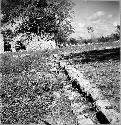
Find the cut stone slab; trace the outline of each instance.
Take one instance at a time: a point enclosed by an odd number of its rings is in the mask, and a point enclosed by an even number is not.
[[[94,125],[94,124],[91,119],[87,118],[86,119],[84,115],[78,115],[77,117],[79,125]]]
[[[117,117],[115,119],[113,115],[108,115],[111,114],[112,114],[110,110],[106,109],[107,106],[110,106],[110,103],[106,100],[104,100],[104,97],[98,88],[97,89],[95,85],[95,87],[91,84],[89,80],[84,79],[83,73],[82,73],[78,70],[76,69],[72,66],[67,64],[66,62],[62,61],[61,63],[60,61],[60,66],[64,68],[68,73],[69,77],[71,77],[71,80],[76,80],[77,82],[78,85],[79,83],[80,88],[84,89],[85,92],[91,94],[91,95],[94,101],[95,99],[96,103],[96,106],[99,107],[100,107],[100,109],[104,116],[106,116],[106,117],[111,123],[112,124],[116,123],[114,122],[117,121],[118,117],[118,115],[114,115]],[[114,113],[115,114],[119,114],[113,109],[112,109]]]

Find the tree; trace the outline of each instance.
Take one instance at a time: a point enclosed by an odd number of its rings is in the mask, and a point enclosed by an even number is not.
[[[93,31],[94,33],[94,31],[93,27],[89,26],[87,28],[89,34],[91,34],[92,39],[94,36]]]
[[[117,25],[116,27],[116,31],[119,35],[120,33],[120,25]]]
[[[65,42],[66,42],[67,37],[73,32],[73,29],[71,25],[71,10],[73,6],[73,3],[69,0],[20,0],[16,2],[13,0],[6,0],[8,4],[7,6],[3,4],[4,5],[4,9],[3,7],[2,12],[4,12],[6,15],[7,9],[5,8],[10,8],[10,2],[14,3],[8,15],[3,18],[8,18],[9,22],[13,24],[15,23],[14,19],[19,18],[21,18],[22,21],[18,29],[15,30],[15,34],[21,33],[25,33],[29,34],[34,33],[40,36],[41,36],[46,33],[47,33],[51,36],[54,36],[54,38],[57,44],[62,44]],[[15,2],[16,4],[16,6],[15,7]]]
[[[116,41],[120,39],[120,25],[117,25],[116,28],[115,32],[110,35],[110,38],[113,40],[111,41]]]
[[[77,45],[78,41],[74,38],[70,38],[70,42],[69,40],[70,44],[74,45]]]
[[[120,38],[120,25],[117,25],[116,28],[115,40],[119,40]]]

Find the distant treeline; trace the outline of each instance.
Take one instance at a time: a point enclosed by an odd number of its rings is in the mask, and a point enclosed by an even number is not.
[[[75,38],[70,38],[68,42],[69,45],[85,44],[92,43],[98,43],[109,42],[118,41],[120,38],[120,25],[118,25],[117,24],[115,33],[110,34],[112,35],[105,36],[101,36],[97,38],[93,38],[95,37],[88,39],[83,39],[81,36],[80,39],[76,40]]]

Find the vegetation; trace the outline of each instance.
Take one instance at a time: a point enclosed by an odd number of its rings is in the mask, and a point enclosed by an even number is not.
[[[94,62],[86,63],[82,65],[81,63],[76,63],[75,61],[74,66],[79,70],[84,71],[84,75],[86,79],[90,80],[91,84],[96,84],[97,88],[99,88],[105,97],[107,99],[108,99],[112,106],[112,108],[118,112],[120,112],[120,97],[119,90],[120,92],[119,85],[120,87],[119,83],[120,81],[119,79],[120,73],[119,69],[120,65],[120,61],[118,60],[107,60],[109,61],[98,62]]]
[[[5,0],[7,1],[2,0],[2,12],[4,16],[3,15],[2,23],[3,27],[7,22],[7,24],[16,25],[16,26],[13,32],[14,36],[14,37],[21,33],[25,33],[27,36],[33,33],[41,37],[42,37],[46,34],[49,34],[47,35],[52,36],[51,39],[54,39],[59,47],[60,44],[64,44],[67,40],[68,36],[73,32],[73,29],[71,25],[71,10],[73,6],[73,3],[69,0],[26,0],[21,0],[17,1],[11,0]],[[5,35],[6,30],[5,28],[1,33]],[[8,13],[8,9],[10,10]],[[12,3],[12,7],[11,5]]]
[[[38,52],[18,53],[15,54],[11,53],[7,53],[0,55],[1,60],[0,65],[0,75],[2,75],[0,92],[2,104],[1,116],[1,123],[6,124],[28,124],[33,123],[45,125],[50,124],[54,125],[58,124],[54,121],[60,121],[64,125],[65,123],[68,125],[76,125],[75,123],[76,117],[74,113],[73,115],[71,104],[70,106],[71,101],[66,97],[69,96],[64,93],[64,86],[69,84],[65,75],[61,71],[57,65],[57,61],[53,55],[56,52],[36,51]],[[72,62],[72,66],[73,66],[82,72],[83,69],[85,78],[88,79],[100,89],[104,95],[111,103],[114,109],[119,113],[119,69],[120,61],[118,60],[112,61],[114,60],[106,60],[108,61],[85,63],[86,64]],[[63,53],[58,48],[58,55]],[[60,98],[58,98],[58,94],[60,94]],[[82,60],[79,58],[80,62]],[[69,58],[70,62],[72,61]]]
[[[89,80],[92,85],[96,85],[96,87],[100,89],[101,93],[103,94],[105,99],[109,99],[107,100],[111,103],[111,107],[110,108],[115,110],[116,112],[120,113],[120,81],[119,79],[120,73],[119,69],[120,65],[120,49],[116,50],[118,49],[110,50],[103,50],[99,51],[99,50],[92,51],[79,53],[72,53],[68,56],[65,56],[64,59],[69,60],[69,64],[71,65],[81,72],[82,72],[85,78],[85,79]],[[112,53],[112,50],[113,50],[114,53]]]
[[[4,124],[31,124],[29,123],[44,125],[57,125],[61,123],[63,125],[77,125],[76,121],[77,121],[76,112],[74,115],[73,104],[77,102],[81,103],[81,108],[87,104],[84,98],[81,97],[81,95],[75,97],[73,100],[69,99],[69,95],[72,99],[71,93],[73,96],[74,89],[70,86],[70,81],[67,80],[67,77],[58,65],[59,61],[66,59],[66,53],[68,58],[67,61],[69,63],[74,67],[83,72],[85,79],[91,80],[90,83],[95,84],[100,89],[103,94],[111,103],[113,108],[118,112],[120,112],[119,103],[120,96],[119,93],[119,67],[120,63],[119,58],[119,42],[113,42],[119,40],[120,36],[120,27],[118,24],[116,27],[116,32],[108,36],[102,36],[98,38],[94,38],[93,35],[94,31],[93,27],[87,27],[88,32],[92,35],[91,39],[82,39],[81,36],[79,41],[74,38],[68,39],[69,35],[74,31],[71,25],[71,11],[74,4],[69,0],[2,0],[2,12],[3,16],[2,21],[2,33],[4,37],[5,51],[12,51],[12,42],[16,43],[16,52],[20,49],[26,50],[25,42],[29,39],[30,41],[34,42],[33,37],[44,39],[46,37],[47,40],[55,40],[56,44],[61,48],[55,48],[54,50],[42,51],[43,50],[33,52],[27,51],[12,53],[11,52],[0,54],[0,92],[1,100],[0,104],[2,108],[1,109],[1,123]],[[118,48],[113,50],[113,54],[110,49],[108,50],[107,48],[114,48]],[[17,36],[24,38],[15,40]],[[91,51],[92,49],[97,54],[92,54]],[[99,57],[101,61],[99,61],[97,53],[100,53]],[[104,51],[107,51],[107,55],[104,54]],[[92,113],[88,109],[86,112]],[[103,49],[102,54],[99,50]],[[92,61],[88,62],[90,57]],[[83,118],[79,118],[81,122],[81,119],[83,122]],[[84,44],[81,46],[77,45],[79,44]],[[87,58],[87,62],[83,59]],[[57,58],[61,56],[60,60]],[[83,113],[84,110],[79,113]],[[65,46],[68,44],[69,46]]]
[[[91,39],[85,39],[81,38],[80,40],[76,40],[75,38],[71,38],[68,40],[69,35],[73,32],[73,29],[71,25],[71,21],[72,17],[71,16],[73,4],[70,0],[50,0],[52,1],[46,0],[21,0],[17,1],[11,0],[5,0],[7,1],[2,0],[2,14],[4,15],[2,21],[2,26],[10,24],[12,25],[16,25],[16,26],[13,31],[11,28],[2,30],[2,34],[4,35],[5,49],[5,51],[12,51],[11,48],[11,42],[13,38],[19,36],[19,34],[24,34],[25,37],[24,40],[14,41],[16,40],[12,41],[15,42],[17,47],[16,47],[19,51],[18,47],[18,45],[20,49],[26,49],[25,41],[28,39],[28,41],[32,40],[31,34],[33,33],[43,39],[43,37],[47,38],[49,40],[55,40],[56,44],[60,47],[66,46],[68,43],[68,45],[72,45],[94,43],[98,43],[111,42],[116,41],[120,39],[120,25],[116,25],[116,31],[110,35],[106,36],[101,36],[97,38],[94,37],[94,28],[90,26],[87,27],[88,33],[91,34]],[[10,8],[10,11],[8,11],[8,8]],[[20,22],[19,24],[17,23]]]
[[[104,43],[108,42],[111,43],[115,41],[118,41],[120,38],[120,25],[118,25],[114,28],[116,28],[114,33],[111,34],[106,36],[101,36],[96,38],[94,32],[94,28],[90,26],[87,27],[87,29],[88,33],[92,36],[91,37],[90,39],[85,39],[81,37],[77,40],[74,38],[70,38],[68,41],[68,45],[72,45],[83,44],[88,44],[92,43],[90,44],[100,43]]]
[[[66,76],[59,71],[57,65],[53,65],[55,61],[56,61],[52,55],[48,52],[43,51],[43,52],[29,53],[24,53],[29,55],[21,56],[23,55],[17,53],[15,58],[15,54],[5,54],[1,55],[0,74],[2,74],[0,93],[2,105],[1,116],[1,123],[4,124],[37,124],[47,125],[49,124],[56,125],[59,121],[64,124],[71,125],[69,124],[74,125],[74,115],[71,111],[70,102],[62,93],[63,84],[66,83]],[[61,98],[57,98],[55,93],[60,93]]]

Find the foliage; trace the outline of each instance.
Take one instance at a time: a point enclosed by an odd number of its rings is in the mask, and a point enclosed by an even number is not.
[[[91,43],[95,43],[93,42],[99,43],[104,42],[102,43],[106,42],[110,42],[117,41],[120,39],[120,25],[117,25],[116,27],[116,31],[115,32],[111,34],[106,36],[102,36],[95,38],[94,39],[94,34],[92,34],[94,31],[93,27],[87,27],[88,32],[92,35],[92,38],[90,39],[84,39],[83,38],[82,43],[86,44]]]
[[[53,123],[59,120],[62,123],[62,119],[66,121],[62,124],[69,122],[70,124],[66,124],[69,125],[74,125],[70,123],[72,119],[70,115],[72,110],[71,111],[70,104],[70,100],[65,97],[60,95],[60,99],[56,98],[56,93],[61,93],[63,87],[63,83],[67,82],[66,80],[66,76],[58,70],[59,67],[55,64],[54,64],[56,60],[53,56],[52,53],[43,51],[42,53],[38,52],[18,53],[14,54],[12,53],[8,54],[6,53],[1,56],[0,72],[2,75],[2,80],[0,88],[0,92],[2,105],[1,116],[1,123],[4,124],[38,124],[42,121],[47,124],[51,124],[54,125],[57,123]],[[53,71],[52,70],[53,68],[57,70]],[[69,117],[67,120],[67,116]],[[24,54],[25,56],[22,55]]]
[[[22,21],[17,30],[16,28],[14,34],[23,33],[34,33],[40,36],[44,35],[46,33],[50,35],[50,36],[54,36],[53,39],[55,39],[56,43],[61,44],[65,42],[66,42],[67,37],[73,32],[73,29],[71,25],[71,10],[73,6],[73,3],[69,0],[28,0],[21,0],[17,1],[11,0],[6,0],[6,2],[2,1],[2,13],[4,13],[3,23],[5,22],[4,20],[7,20],[9,23],[14,24],[17,22],[15,21],[17,18],[21,18]],[[11,8],[10,11],[9,13],[7,8]],[[10,1],[12,5],[12,8],[10,5]]]
[[[69,43],[69,44],[73,45],[77,45],[78,41],[74,38],[70,38]]]
[[[120,25],[117,25],[116,27],[116,31],[118,34],[119,36],[120,34]]]
[[[120,73],[119,71],[120,61],[118,60],[112,61],[114,60],[109,60],[111,61],[95,62],[86,63],[82,65],[78,64],[74,64],[76,68],[80,69],[82,72],[82,70],[84,71],[84,75],[86,79],[91,80],[92,85],[93,84],[97,84],[96,85],[101,91],[105,97],[106,98],[109,100],[113,107],[113,109],[117,111],[118,112],[120,112],[120,105],[119,103],[120,99],[119,90],[120,92],[119,81],[120,81],[119,78]]]
[[[117,25],[116,27],[116,31],[115,32],[111,34],[106,36],[102,36],[95,38],[94,37],[94,28],[90,26],[87,27],[88,33],[91,34],[91,39],[84,39],[83,38],[82,43],[86,43],[85,44],[97,42],[97,43],[104,42],[111,42],[116,41],[120,39],[120,25]]]
[[[88,25],[87,29],[89,33],[94,32],[94,31],[93,27],[89,26]]]

